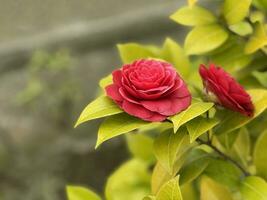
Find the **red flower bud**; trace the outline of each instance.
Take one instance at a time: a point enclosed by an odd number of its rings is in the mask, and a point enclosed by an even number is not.
[[[240,113],[247,116],[252,116],[254,111],[254,107],[252,103],[251,98],[247,92],[243,88],[232,76],[219,67],[217,67],[213,64],[210,64],[209,68],[206,68],[205,65],[200,65],[199,72],[202,78],[205,89],[208,95],[213,95],[217,98],[213,98],[216,103],[224,107]]]

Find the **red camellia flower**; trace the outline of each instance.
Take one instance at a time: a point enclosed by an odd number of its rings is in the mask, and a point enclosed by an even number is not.
[[[204,65],[200,65],[199,72],[202,78],[205,89],[208,95],[215,97],[214,101],[220,105],[227,108],[240,113],[247,116],[252,116],[254,111],[254,107],[252,103],[251,98],[249,95],[237,81],[221,68],[217,67],[211,63],[208,69]]]
[[[147,121],[164,121],[167,117],[185,110],[191,103],[191,95],[188,90],[186,85],[174,68],[170,63],[151,59],[141,59],[133,62],[133,63],[124,65],[122,69],[116,70],[112,73],[113,77],[113,83],[105,88],[107,95],[111,98],[127,113]]]

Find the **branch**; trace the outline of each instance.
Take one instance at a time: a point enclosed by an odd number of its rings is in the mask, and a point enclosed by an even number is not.
[[[250,176],[250,173],[243,168],[237,161],[233,159],[229,156],[225,154],[216,147],[214,145],[213,146],[211,142],[206,142],[198,138],[196,141],[200,144],[204,144],[208,146],[213,149],[216,153],[226,160],[227,160],[233,164],[238,168],[240,169],[240,170],[244,175],[245,176]]]

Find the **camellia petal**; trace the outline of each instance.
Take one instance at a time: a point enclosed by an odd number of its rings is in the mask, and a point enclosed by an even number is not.
[[[176,114],[186,109],[191,104],[191,95],[184,82],[171,64],[166,62],[150,59],[141,59],[133,62],[133,63],[124,65],[121,70],[116,70],[112,73],[113,77],[113,84],[106,87],[107,95],[115,101],[123,110],[129,114],[147,121],[163,121],[169,116]]]
[[[210,92],[216,96],[217,98],[215,103],[217,103],[224,107],[240,113],[247,116],[252,116],[254,111],[254,107],[252,103],[251,98],[249,95],[237,81],[221,68],[217,67],[213,64],[210,64],[209,68],[206,68],[205,65],[200,65],[199,72],[201,77],[203,81],[203,84],[208,94]]]

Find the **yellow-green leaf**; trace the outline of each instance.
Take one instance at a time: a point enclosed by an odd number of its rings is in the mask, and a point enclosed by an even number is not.
[[[228,32],[225,31],[224,28],[219,25],[215,24],[211,24],[213,25],[208,25],[198,26],[193,29],[187,36],[185,40],[185,49],[187,54],[190,55],[197,55],[206,53],[215,49],[222,45],[227,39],[228,37]]]
[[[123,112],[111,99],[106,96],[101,96],[99,97],[87,105],[83,111],[82,112],[75,125],[75,127],[76,127],[82,123],[83,123],[90,120],[99,118],[114,115]]]
[[[261,114],[267,107],[267,90],[261,89],[254,89],[246,91],[250,94],[250,95],[255,108],[254,116],[252,117],[248,117],[244,116],[239,113],[228,110],[217,111],[216,113],[219,119],[220,118],[221,119],[221,123],[217,126],[216,126],[215,130],[218,134],[227,133],[232,131],[243,126]]]
[[[106,76],[99,81],[99,84],[102,89],[103,89],[107,86],[113,83],[113,79],[112,74],[110,74]]]
[[[249,10],[252,0],[240,0],[236,1],[230,0],[226,0],[224,1],[223,10],[223,14],[226,20],[229,25],[235,24],[243,20],[248,14]]]
[[[135,43],[128,43],[126,44],[121,44],[117,45],[121,59],[122,59],[123,63],[130,63],[137,59],[145,58],[149,58],[158,57],[158,54],[159,56],[161,50],[158,48],[154,46],[148,45],[142,45]]]
[[[254,154],[254,163],[256,167],[257,173],[257,174],[261,176],[267,180],[267,130],[262,133],[262,134],[257,140],[255,147]]]
[[[198,6],[194,6],[190,7],[191,6],[188,6],[180,8],[177,12],[176,12],[170,16],[171,19],[180,24],[191,26],[195,26],[211,24],[217,21],[216,17],[208,10],[202,7]]]
[[[142,134],[132,134],[130,133],[126,135],[126,138],[129,150],[132,154],[135,157],[141,159],[150,163],[154,161],[155,159],[153,152],[153,140],[152,138],[141,133]]]
[[[235,24],[229,26],[229,29],[235,33],[241,36],[245,36],[251,34],[253,32],[253,28],[252,27],[249,23],[245,21],[240,21],[242,22],[239,22]]]
[[[183,200],[181,192],[179,185],[179,176],[177,176],[169,181],[163,185],[156,196],[156,200]]]
[[[151,188],[152,194],[157,194],[157,193],[163,184],[170,180],[173,177],[160,163],[159,161],[155,166],[153,170],[151,181]]]
[[[210,158],[208,153],[200,149],[193,149],[188,156],[188,160],[180,171],[179,173],[180,175],[180,184],[183,185],[189,183],[195,179],[205,170],[209,163]]]
[[[198,0],[186,0],[188,1],[188,5],[192,7],[193,6],[197,3]]]
[[[97,194],[92,191],[82,187],[74,186],[67,186],[67,192],[68,200],[101,200],[101,199]]]
[[[189,137],[188,137],[186,129],[183,128],[178,131],[176,135],[171,131],[173,130],[168,130],[162,133],[155,139],[154,144],[154,152],[157,159],[164,168],[171,174],[173,174],[174,170],[174,166],[177,156],[178,155],[182,153],[189,145]]]
[[[100,125],[100,127],[98,131],[98,137],[97,141],[96,148],[105,141],[119,135],[126,133],[144,126],[149,124],[150,123],[129,115],[125,113],[120,113],[122,114],[115,115],[108,118]]]
[[[250,38],[246,45],[245,49],[245,53],[250,54],[251,54],[262,48],[267,45],[267,37],[266,32],[264,27],[262,23],[257,22],[255,26],[254,32],[252,36]]]
[[[242,162],[243,166],[247,167],[247,163],[249,159],[250,155],[250,145],[251,147],[250,140],[250,136],[248,130],[244,127],[242,127],[239,132],[238,135],[238,136],[235,141],[235,142],[232,147],[234,152],[239,160]]]
[[[208,119],[200,116],[192,120],[186,124],[186,126],[190,136],[190,143],[194,142],[196,138],[197,138],[211,129],[219,123],[219,120],[215,119],[216,118]]]
[[[235,189],[238,187],[240,180],[241,176],[242,176],[241,172],[236,166],[229,162],[221,159],[210,159],[208,167],[205,170],[205,174],[214,180],[222,184],[230,187],[231,188]]]
[[[150,174],[148,168],[147,163],[146,163],[139,159],[133,159],[124,163],[108,178],[105,189],[105,194],[106,200],[139,200],[144,198],[142,197],[149,195],[150,191]]]
[[[254,71],[252,74],[261,84],[262,85],[267,88],[267,72],[262,72]]]
[[[189,59],[186,55],[183,49],[180,45],[170,38],[167,38],[164,43],[162,51],[162,55],[161,55],[163,59],[173,64],[177,70],[182,76],[184,78],[186,78],[189,74],[190,67],[190,63]]]
[[[231,194],[229,190],[224,186],[216,182],[209,178],[204,176],[201,180],[201,184],[200,188],[201,192],[201,196],[200,200],[231,200],[233,199]]]
[[[210,109],[211,109],[214,104],[212,103],[203,102],[199,101],[193,101],[191,105],[184,111],[178,114],[171,117],[170,116],[170,120],[173,122],[174,128],[174,133],[178,132],[177,131],[182,125],[200,115],[201,115]]]
[[[244,200],[267,200],[267,184],[262,178],[254,176],[251,176],[244,179],[241,184],[241,189],[240,189]]]

